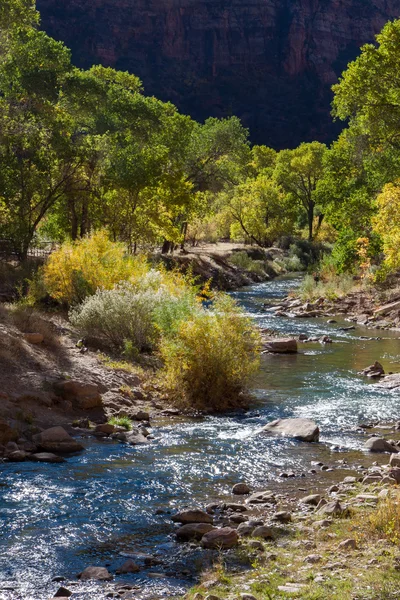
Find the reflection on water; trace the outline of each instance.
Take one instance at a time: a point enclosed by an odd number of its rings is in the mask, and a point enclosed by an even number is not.
[[[262,309],[263,302],[283,298],[294,284],[293,279],[282,279],[258,285],[233,294],[261,326],[273,328],[284,335],[304,333],[314,336],[328,334],[335,340],[332,345],[301,344],[299,354],[292,356],[263,355],[261,370],[253,382],[258,401],[249,412],[243,414],[157,423],[155,429],[155,439],[149,447],[130,447],[114,442],[85,439],[86,452],[61,464],[13,463],[1,465],[0,494],[0,598],[45,600],[59,587],[50,580],[59,574],[74,581],[77,573],[90,564],[109,565],[112,571],[125,560],[120,554],[157,553],[164,562],[161,566],[147,568],[137,575],[125,576],[124,581],[145,585],[145,596],[182,593],[203,559],[201,551],[176,545],[171,534],[173,529],[166,514],[155,515],[157,510],[173,510],[193,503],[193,497],[199,506],[213,499],[226,497],[233,483],[243,479],[256,487],[274,486],[282,469],[300,473],[309,469],[311,459],[333,464],[339,457],[366,462],[363,455],[346,451],[360,449],[365,438],[355,429],[360,422],[397,418],[398,395],[379,389],[372,383],[356,375],[357,371],[379,359],[387,371],[398,370],[399,342],[397,334],[384,332],[382,340],[366,340],[361,337],[380,334],[363,328],[345,332],[338,330],[342,323],[328,325],[325,319],[310,320],[277,318]],[[276,417],[303,416],[315,419],[322,429],[321,444],[311,445],[257,435],[260,426]],[[76,598],[103,598],[99,587],[95,583],[73,587]],[[162,578],[147,578],[148,570],[169,573]],[[190,575],[181,575],[188,568]]]

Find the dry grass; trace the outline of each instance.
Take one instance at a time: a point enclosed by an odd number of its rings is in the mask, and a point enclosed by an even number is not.
[[[9,313],[9,317],[10,321],[17,329],[23,333],[39,333],[43,335],[45,345],[49,347],[59,347],[60,341],[53,323],[43,317],[38,311],[31,307],[20,305],[10,306]]]

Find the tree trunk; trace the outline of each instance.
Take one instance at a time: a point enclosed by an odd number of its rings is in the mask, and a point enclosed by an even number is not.
[[[308,230],[309,232],[308,241],[312,242],[313,238],[313,230],[314,210],[315,202],[310,202],[308,206]]]
[[[162,254],[168,254],[170,251],[172,247],[172,243],[169,241],[165,239],[163,243],[163,245],[161,251]]]

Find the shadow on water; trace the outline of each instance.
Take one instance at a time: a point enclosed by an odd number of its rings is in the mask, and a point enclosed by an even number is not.
[[[176,545],[168,512],[193,504],[201,506],[212,500],[230,497],[230,487],[238,481],[245,480],[256,488],[280,486],[293,493],[301,486],[326,485],[337,473],[319,473],[281,483],[279,472],[291,470],[298,474],[309,472],[311,460],[338,467],[340,460],[346,459],[349,464],[368,464],[373,460],[359,451],[366,437],[356,429],[360,422],[398,418],[398,397],[357,376],[357,371],[379,359],[387,371],[398,370],[399,342],[397,334],[376,332],[362,328],[347,332],[339,331],[341,324],[328,324],[325,319],[306,320],[278,318],[261,308],[263,303],[284,297],[300,279],[283,278],[269,283],[259,284],[233,294],[262,327],[270,327],[284,335],[304,333],[312,336],[328,334],[335,340],[332,345],[302,344],[298,356],[263,355],[260,371],[253,381],[256,398],[254,406],[246,413],[155,423],[153,444],[145,447],[131,447],[111,441],[83,440],[87,451],[58,465],[27,463],[1,464],[0,487],[0,597],[6,600],[48,599],[59,585],[50,581],[57,574],[76,581],[76,574],[90,564],[108,565],[114,571],[128,555],[134,555],[141,565],[150,553],[161,560],[161,565],[145,565],[141,573],[119,579],[142,586],[144,597],[181,594],[208,560],[201,550]],[[321,443],[312,445],[258,435],[261,426],[273,418],[301,416],[316,419],[322,430]],[[74,598],[104,598],[104,592],[95,583],[74,587]],[[362,338],[381,335],[386,339],[368,340]],[[156,570],[160,577],[148,575]]]

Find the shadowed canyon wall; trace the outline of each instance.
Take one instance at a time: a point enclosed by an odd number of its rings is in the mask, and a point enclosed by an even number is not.
[[[331,86],[351,59],[356,57],[362,44],[372,41],[387,20],[400,16],[400,0],[36,0],[42,15],[42,27],[52,36],[65,42],[72,50],[74,63],[85,68],[97,63],[133,72],[143,80],[146,93],[174,102],[180,110],[201,120],[209,116],[238,115],[250,129],[252,141],[278,147],[294,147],[301,141],[316,139],[329,142],[337,133],[341,125],[333,124],[330,116]]]

